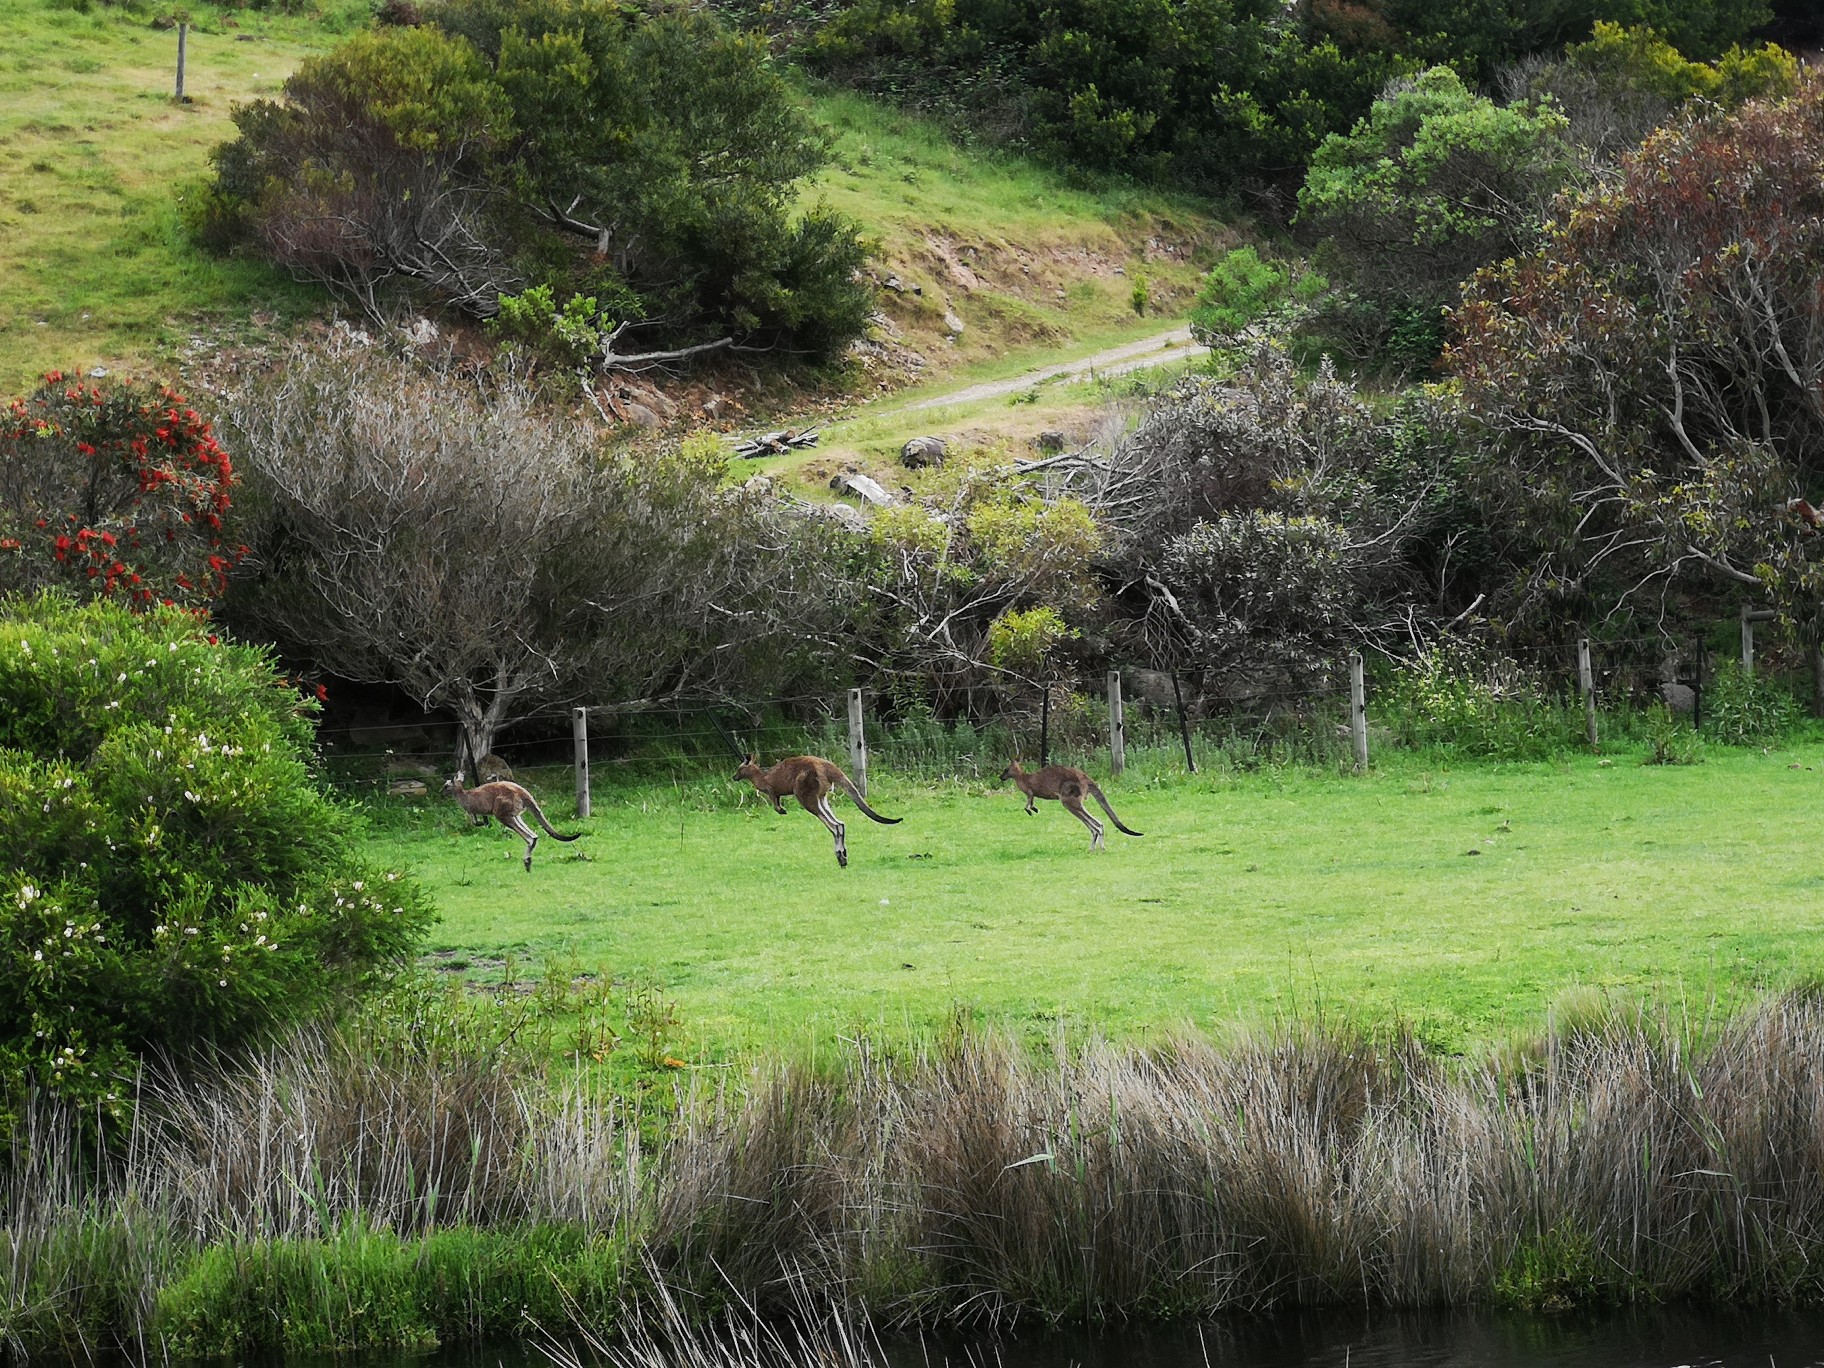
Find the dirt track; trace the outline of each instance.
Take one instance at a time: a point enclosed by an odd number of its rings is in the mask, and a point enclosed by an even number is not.
[[[1181,326],[1151,337],[1132,342],[1072,361],[1038,368],[1007,379],[971,385],[945,394],[920,400],[904,407],[905,412],[942,407],[1015,393],[1054,379],[1072,379],[1086,377],[1093,373],[1107,377],[1138,369],[1196,350],[1188,327]]]

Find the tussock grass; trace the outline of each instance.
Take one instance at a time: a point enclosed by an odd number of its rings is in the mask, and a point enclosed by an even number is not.
[[[197,1355],[407,1348],[501,1335],[598,1341],[622,1364],[820,1361],[866,1363],[871,1325],[969,1326],[1313,1306],[1422,1307],[1482,1302],[1555,1307],[1682,1299],[1795,1304],[1824,1298],[1824,992],[1803,989],[1712,1020],[1587,1000],[1569,1002],[1544,1031],[1470,1062],[1434,1054],[1409,1035],[1307,1019],[1222,1040],[1185,1033],[1149,1046],[1059,1040],[1048,1053],[960,1025],[927,1044],[889,1049],[858,1038],[822,1062],[769,1063],[745,1081],[682,1095],[665,1144],[643,1148],[614,1102],[519,1062],[488,1082],[427,1052],[356,1062],[326,1036],[302,1036],[240,1071],[149,1083],[125,1149],[95,1152],[70,1120],[38,1112],[14,1149],[0,1214],[0,1339],[12,1350]],[[433,1079],[381,1084],[369,1068]]]
[[[1407,1037],[1374,1040],[1350,1029],[1302,1025],[1223,1046],[1186,1036],[1149,1050],[1098,1044],[1039,1060],[996,1037],[961,1033],[937,1047],[890,1056],[857,1049],[840,1075],[789,1070],[771,1079],[712,1137],[696,1136],[673,1172],[652,1240],[680,1273],[715,1269],[763,1303],[785,1267],[849,1289],[877,1311],[917,1321],[1005,1321],[1028,1315],[1095,1319],[1293,1305],[1435,1306],[1485,1298],[1536,1306],[1644,1300],[1811,1301],[1824,1292],[1824,1076],[1824,999],[1804,991],[1769,1000],[1709,1029],[1634,1010],[1578,1016],[1507,1054],[1467,1068],[1428,1054]]]

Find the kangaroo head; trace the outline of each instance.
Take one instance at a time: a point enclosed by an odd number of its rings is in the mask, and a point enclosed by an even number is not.
[[[734,781],[754,781],[760,778],[763,772],[758,763],[757,756],[750,752],[744,761],[733,774]]]
[[[999,776],[1000,781],[1011,780],[1024,774],[1019,759],[1016,757],[1010,760]]]
[[[462,792],[464,787],[464,774],[459,770],[453,777],[445,781],[442,791],[447,795],[452,795]]]

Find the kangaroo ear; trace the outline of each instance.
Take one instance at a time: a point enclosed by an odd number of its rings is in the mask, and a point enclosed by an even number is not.
[[[746,757],[746,763],[758,765],[757,756],[755,753],[749,752]]]

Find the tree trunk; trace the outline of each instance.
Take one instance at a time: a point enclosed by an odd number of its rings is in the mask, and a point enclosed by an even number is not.
[[[504,723],[509,704],[517,691],[497,690],[488,698],[485,707],[471,687],[465,686],[455,703],[461,734],[458,741],[457,762],[459,769],[465,765],[464,749],[467,749],[467,772],[471,779],[478,778],[476,768],[483,757],[492,753],[495,740]]]
[[[1809,646],[1809,653],[1814,685],[1814,693],[1812,703],[1812,716],[1824,718],[1824,636],[1812,641]]]

